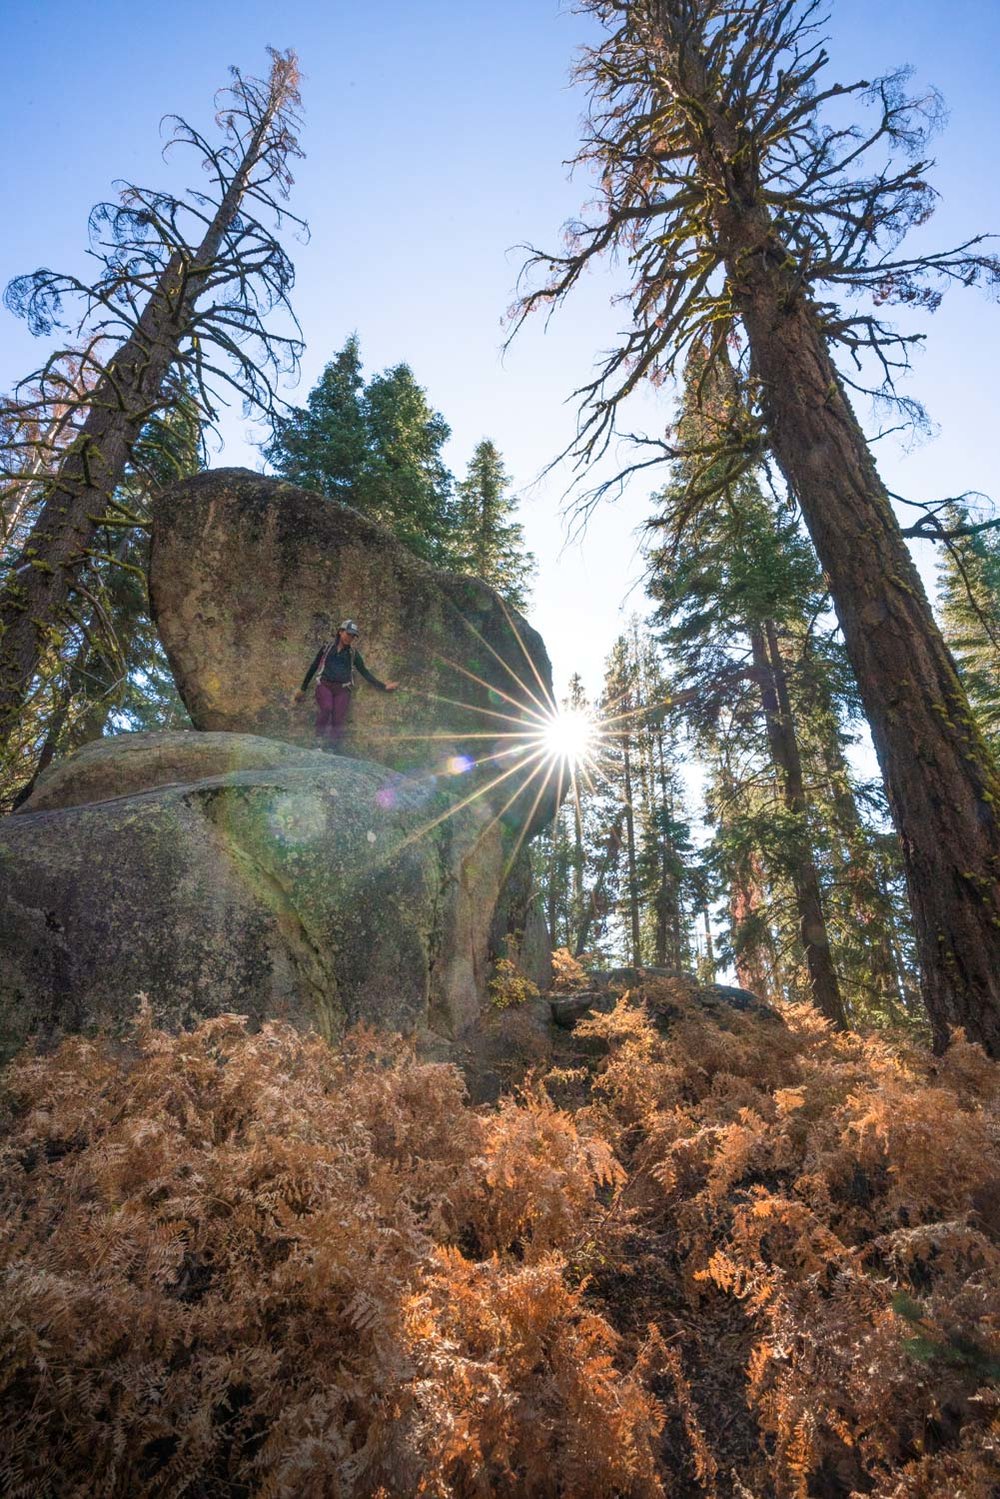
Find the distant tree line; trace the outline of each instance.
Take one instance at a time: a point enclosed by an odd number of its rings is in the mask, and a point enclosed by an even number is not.
[[[303,406],[278,419],[264,453],[272,468],[289,481],[346,503],[389,528],[408,548],[431,563],[483,578],[517,609],[525,608],[535,559],[525,549],[523,527],[513,518],[517,503],[500,453],[493,442],[485,438],[476,445],[463,480],[456,481],[442,455],[452,431],[441,414],[433,409],[408,364],[402,363],[364,381],[359,340],[355,333],[328,364]]]

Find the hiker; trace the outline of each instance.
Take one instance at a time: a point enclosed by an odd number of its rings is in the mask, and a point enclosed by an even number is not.
[[[399,684],[395,682],[383,683],[368,670],[360,653],[354,646],[360,632],[352,618],[341,622],[334,640],[322,646],[311,664],[295,697],[296,703],[300,703],[315,673],[319,673],[315,693],[317,708],[315,727],[317,737],[324,749],[336,752],[346,729],[350,714],[355,670],[377,689],[386,692],[395,691]]]

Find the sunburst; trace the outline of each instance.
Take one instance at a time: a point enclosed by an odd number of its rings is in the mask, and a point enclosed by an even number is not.
[[[601,736],[601,726],[592,713],[577,708],[570,708],[555,711],[538,731],[537,737],[550,759],[563,764],[569,774],[575,774],[579,766],[594,759],[599,748]]]
[[[472,782],[467,792],[453,797],[449,805],[410,831],[401,846],[410,845],[462,811],[488,799],[494,810],[487,824],[479,830],[475,845],[518,804],[520,828],[507,857],[507,871],[511,868],[543,802],[558,807],[566,796],[580,808],[582,791],[595,791],[598,783],[610,780],[615,743],[628,734],[627,722],[639,714],[619,711],[623,700],[605,703],[603,712],[568,706],[559,708],[527,648],[514,617],[505,609],[509,626],[523,657],[523,669],[514,668],[469,620],[460,615],[463,624],[501,668],[508,679],[509,691],[454,659],[435,653],[435,659],[453,674],[488,692],[494,706],[488,707],[414,685],[408,690],[432,702],[456,707],[478,718],[478,726],[471,729],[384,733],[385,740],[442,742],[443,758],[421,778],[439,786],[442,774],[457,785],[468,774]]]

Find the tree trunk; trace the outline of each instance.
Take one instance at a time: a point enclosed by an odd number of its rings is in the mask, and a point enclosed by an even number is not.
[[[547,905],[547,920],[550,941],[553,948],[558,946],[557,930],[558,910],[558,840],[560,809],[558,809],[551,825],[551,839],[548,878]]]
[[[712,229],[724,253],[733,299],[748,335],[754,374],[760,382],[772,451],[799,503],[828,584],[868,719],[902,846],[927,1004],[937,1046],[946,1046],[950,1027],[961,1026],[992,1055],[1000,1057],[1000,776],[979,732],[861,429],[832,358],[817,308],[801,285],[801,259],[780,241],[761,195],[760,171],[718,98],[694,49],[670,58],[678,87],[690,100],[692,146],[704,178],[712,187]]]
[[[628,736],[623,739],[624,808],[626,834],[627,870],[627,899],[633,964],[638,966],[642,960],[635,836],[633,799],[633,780]]]
[[[586,950],[586,945],[593,922],[607,910],[605,888],[608,875],[612,867],[616,864],[621,852],[623,812],[619,812],[608,833],[603,854],[597,868],[584,915],[575,941],[574,954],[578,959]]]
[[[713,935],[711,925],[710,913],[707,906],[703,909],[703,917],[705,941],[705,966],[706,982],[715,983],[716,967]]]
[[[825,572],[865,707],[902,846],[927,1002],[938,1046],[947,1044],[949,1027],[962,1026],[994,1056],[1000,1055],[1000,834],[997,818],[1000,784],[861,433],[823,341],[800,295],[798,309],[781,308],[770,286],[744,310],[757,371],[765,385],[775,454],[798,499]],[[772,281],[781,274],[765,265]]]
[[[573,806],[574,828],[573,870],[571,914],[568,930],[579,916],[582,909],[585,854],[582,814],[582,809],[578,787],[574,782],[571,793]]]
[[[808,843],[808,811],[799,752],[787,689],[787,683],[773,624],[769,621],[763,626],[750,626],[750,636],[755,672],[758,678],[770,752],[786,808],[796,820],[801,841],[793,859],[792,876],[800,922],[800,932],[809,974],[813,1000],[820,1012],[840,1027],[845,1024],[844,1010],[832,961],[816,868]]]
[[[67,719],[72,698],[72,692],[68,681],[61,691],[58,705],[46,724],[46,734],[39,756],[29,780],[18,791],[11,803],[11,809],[15,810],[25,803],[32,795],[40,777],[48,768],[55,757],[61,735]]]
[[[666,830],[667,818],[673,825],[673,810],[667,779],[663,728],[661,723],[655,730],[656,764],[651,769],[651,778],[658,782],[660,802],[659,809],[661,821],[659,875],[655,906],[655,942],[654,961],[657,966],[668,966],[668,949],[671,933],[674,939],[673,967],[680,968],[679,935],[680,920],[679,895],[674,875],[675,853]]]
[[[735,968],[740,985],[765,999],[772,999],[779,990],[771,954],[760,944],[751,947],[738,945],[737,936],[741,927],[756,916],[763,904],[761,887],[762,875],[756,853],[753,853],[749,868],[733,877],[730,888],[730,919]]]

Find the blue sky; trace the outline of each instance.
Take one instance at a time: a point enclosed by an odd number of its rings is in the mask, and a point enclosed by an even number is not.
[[[621,314],[610,305],[614,276],[595,273],[547,328],[533,322],[503,359],[501,318],[512,298],[523,241],[557,245],[561,226],[588,196],[586,180],[569,181],[564,163],[574,152],[584,100],[568,80],[573,54],[592,32],[592,21],[543,0],[486,7],[443,0],[369,7],[321,0],[177,2],[165,10],[110,1],[98,7],[47,0],[10,11],[5,27],[6,77],[0,112],[7,209],[0,255],[0,283],[39,264],[83,268],[87,212],[121,178],[181,186],[185,171],[160,159],[159,118],[172,111],[208,126],[213,95],[233,62],[251,74],[266,68],[265,45],[297,49],[304,76],[305,123],[292,207],[311,222],[311,242],[291,248],[299,271],[295,303],[307,342],[299,400],[349,332],[357,330],[369,372],[406,359],[453,430],[447,459],[460,475],[477,440],[492,436],[524,496],[522,518],[541,565],[531,616],[546,638],[560,687],[575,668],[596,689],[603,656],[629,611],[643,605],[635,530],[648,511],[648,483],[594,517],[582,542],[567,545],[559,510],[566,474],[532,482],[571,436],[574,412],[565,400],[614,338]],[[911,63],[918,82],[938,85],[951,114],[936,149],[941,207],[924,237],[939,246],[1000,224],[995,93],[1000,39],[1000,7],[985,0],[954,0],[947,8],[924,0],[834,0],[830,24],[833,71],[846,82]],[[972,488],[1000,494],[995,441],[998,307],[979,293],[956,290],[923,326],[929,337],[907,389],[929,407],[937,435],[915,447],[885,441],[878,456],[891,489],[927,498]],[[0,311],[0,388],[39,364],[44,349],[10,314]],[[219,463],[260,463],[245,422],[228,419]],[[654,431],[670,418],[669,398],[662,393],[638,401],[631,423]]]

